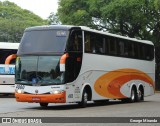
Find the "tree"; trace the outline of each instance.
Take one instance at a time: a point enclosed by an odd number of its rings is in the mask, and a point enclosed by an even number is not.
[[[61,23],[58,16],[57,17],[57,13],[56,15],[54,12],[52,14],[51,12],[47,20],[49,22],[47,23],[51,25],[54,24],[61,24]]]
[[[79,25],[84,26],[88,26],[92,28],[99,29],[101,29],[98,24],[102,24],[102,17],[101,13],[99,9],[102,5],[107,4],[112,0],[59,0],[59,6],[57,15],[62,23],[62,24]]]
[[[20,8],[20,7],[13,3],[8,1],[3,1],[5,2],[0,2],[0,41],[2,41],[9,42],[7,41],[14,42],[19,42],[22,36],[24,29],[28,27],[39,25],[47,24],[47,22],[46,21],[42,19],[38,16],[34,14],[30,11]]]
[[[155,0],[140,0],[142,1],[136,0],[114,0],[114,1],[107,5],[106,5],[102,8],[103,16],[104,20],[102,21],[106,22],[107,26],[107,30],[108,30],[111,32],[120,34],[125,36],[134,37],[141,39],[145,39],[153,41],[157,46],[159,44],[159,40],[157,40],[158,36],[155,35],[159,32],[157,32],[157,27],[159,24],[159,10],[156,10],[155,7]]]
[[[83,24],[89,25],[91,21],[90,22],[89,16],[87,12],[87,9],[86,0],[60,0],[59,3],[58,14],[60,21],[64,24],[69,24],[73,25],[71,24],[78,25],[85,25]]]

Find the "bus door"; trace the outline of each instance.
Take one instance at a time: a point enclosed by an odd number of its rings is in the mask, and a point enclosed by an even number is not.
[[[82,63],[82,54],[83,50],[82,52],[83,49],[82,44],[83,46],[82,41],[82,31],[78,30],[74,30],[76,31],[72,31],[70,35],[70,39],[69,39],[67,47],[67,51],[69,55],[68,59],[67,57],[66,66],[66,80],[67,84],[69,82],[73,82],[75,79],[76,81],[76,79],[80,72]]]
[[[74,30],[76,31],[72,31],[70,35],[70,38],[67,44],[67,48],[68,58],[66,60],[66,64],[65,79],[65,83],[67,83],[68,90],[66,96],[68,102],[72,102],[72,100],[75,100],[75,95],[74,97],[75,92],[75,88],[77,88],[76,82],[75,81],[79,74],[81,69],[82,61],[82,51],[83,53],[82,48],[83,50],[82,44],[83,46],[82,41],[83,43],[82,38],[82,31],[78,30]]]

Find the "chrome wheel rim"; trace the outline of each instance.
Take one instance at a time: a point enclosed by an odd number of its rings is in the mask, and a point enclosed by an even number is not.
[[[132,102],[135,98],[134,89],[133,91],[132,89],[131,96]]]
[[[88,99],[87,93],[85,91],[84,96],[84,102],[86,103]]]
[[[141,99],[142,95],[142,93],[139,89],[138,91],[138,98]]]

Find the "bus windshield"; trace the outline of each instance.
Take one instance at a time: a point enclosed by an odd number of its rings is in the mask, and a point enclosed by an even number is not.
[[[18,50],[18,55],[31,54],[48,54],[59,53],[63,53],[65,50],[66,44],[68,37],[69,31],[65,30],[53,30],[48,29],[50,30],[38,30],[26,31],[23,36],[21,42],[21,43]]]
[[[25,56],[23,57],[18,57],[16,63],[16,82],[23,84],[34,85],[48,85],[52,84],[52,85],[56,84],[60,84],[64,83],[64,73],[62,72],[60,72],[59,62],[60,56]]]

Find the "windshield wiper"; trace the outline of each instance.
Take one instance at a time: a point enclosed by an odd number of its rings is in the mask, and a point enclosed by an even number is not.
[[[38,84],[42,85],[40,86],[53,85],[57,85],[62,83],[58,83],[53,81],[44,81],[46,80],[39,82]]]
[[[25,79],[19,79],[21,78],[17,79],[17,82],[20,83],[27,84],[31,84],[31,82]]]

